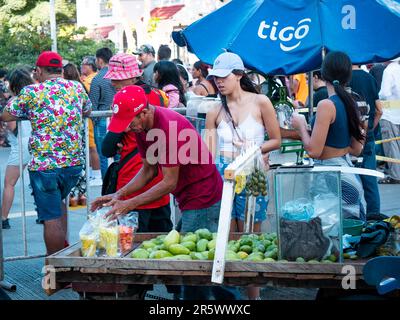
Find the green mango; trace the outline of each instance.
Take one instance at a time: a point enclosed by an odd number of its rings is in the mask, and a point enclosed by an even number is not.
[[[172,254],[170,252],[163,250],[157,250],[152,252],[149,257],[151,259],[162,259],[168,257],[172,257]]]
[[[274,244],[272,244],[266,248],[266,251],[271,251],[277,249],[277,246]]]
[[[191,259],[194,260],[205,260],[204,255],[203,257],[203,253],[197,252],[191,252],[190,255]]]
[[[196,245],[197,249],[197,252],[203,252],[207,250],[208,242],[208,240],[206,239],[202,239],[198,241]]]
[[[143,247],[145,249],[150,249],[155,247],[157,245],[154,242],[150,241],[143,241],[142,245],[140,246]]]
[[[215,250],[216,244],[216,239],[212,239],[214,240],[209,241],[207,245],[207,248],[210,250],[214,248]]]
[[[191,256],[190,255],[186,255],[180,254],[182,255],[177,255],[173,257],[172,258],[172,259],[177,260],[192,260]]]
[[[162,241],[164,241],[164,239],[165,239],[167,235],[163,234],[164,235],[160,235],[155,238]]]
[[[252,262],[263,261],[264,259],[264,258],[262,254],[257,252],[258,253],[253,253],[248,256],[245,260],[248,261],[254,261]]]
[[[215,232],[213,233],[212,234],[212,240],[216,240],[217,238],[217,233]]]
[[[264,257],[267,258],[277,259],[278,257],[278,249],[276,248],[270,251],[265,252]]]
[[[317,260],[314,259],[310,260],[307,262],[313,264],[321,263]]]
[[[203,260],[208,260],[208,257],[209,251],[203,251],[205,252],[200,252],[200,253],[203,257],[202,261]]]
[[[333,254],[329,256],[328,259],[332,262],[336,262],[337,261],[337,257]]]
[[[322,263],[329,264],[335,263],[330,260],[322,260]]]
[[[131,258],[140,259],[147,259],[149,257],[149,253],[146,249],[140,248],[139,248],[135,250],[131,253]]]
[[[225,257],[226,260],[229,261],[236,261],[241,260],[240,257],[238,257],[236,253],[232,251],[227,251]]]
[[[305,263],[305,259],[301,257],[297,257],[299,258],[296,258],[296,262],[303,263]]]
[[[275,262],[277,261],[272,258],[266,258],[265,257],[264,262]]]
[[[188,242],[192,242],[196,243],[198,240],[198,238],[196,234],[192,233],[189,233],[187,234],[182,238],[181,243]]]
[[[152,248],[152,251],[160,250],[164,250],[168,251],[168,248],[164,245],[166,244],[161,243],[163,244],[157,245],[156,246]]]
[[[249,235],[249,239],[250,239],[254,241],[258,241],[259,240],[259,236],[256,234],[251,234]]]
[[[191,241],[184,241],[186,242],[182,242],[181,245],[185,247],[191,251],[195,251],[196,249],[196,243]]]
[[[253,243],[253,242],[250,238],[246,237],[248,238],[244,238],[240,239],[239,243],[241,247],[244,246],[248,246],[252,247]]]
[[[261,243],[265,246],[263,247],[267,248],[273,243],[269,240],[262,240]]]
[[[171,245],[175,244],[179,244],[180,240],[180,236],[179,232],[175,230],[171,230],[167,235],[164,240],[163,242],[166,247],[169,248]]]
[[[200,239],[205,239],[209,241],[213,239],[212,233],[207,229],[203,228],[205,229],[199,229],[195,231],[195,233],[198,237]]]
[[[215,249],[211,249],[208,254],[208,260],[214,260],[215,254]]]
[[[248,257],[248,253],[242,251],[238,251],[240,252],[237,252],[237,256],[241,259],[243,260],[247,258]]]
[[[190,254],[190,250],[186,247],[180,244],[173,244],[169,246],[169,252],[173,254],[174,255],[188,255]]]
[[[255,246],[253,246],[253,252],[259,252],[264,253],[266,250],[265,246],[260,243]]]
[[[249,254],[252,253],[252,247],[248,245],[242,245],[239,250],[240,251],[241,251],[245,252]]]
[[[234,245],[238,242],[235,240],[230,240],[228,243],[228,245]]]

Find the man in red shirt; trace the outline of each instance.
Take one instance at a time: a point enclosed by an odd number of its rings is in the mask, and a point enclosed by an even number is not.
[[[194,231],[200,228],[207,228],[212,232],[217,232],[223,183],[222,179],[205,144],[193,126],[185,117],[170,109],[156,107],[150,104],[143,89],[138,86],[127,86],[117,93],[114,99],[113,115],[108,130],[116,133],[128,130],[135,132],[138,148],[142,157],[143,165],[139,172],[129,183],[114,194],[109,195],[98,198],[92,203],[91,209],[95,210],[102,206],[113,206],[108,215],[116,216],[125,214],[170,193],[174,195],[182,212],[182,232]],[[210,288],[184,287],[184,299],[209,299]],[[125,197],[143,188],[157,173],[160,167],[163,174],[163,179],[147,191],[128,200],[121,200]],[[221,287],[211,287],[215,299],[235,299],[239,297],[236,291]]]
[[[117,133],[109,131],[103,141],[102,148],[102,153],[107,157],[114,157],[119,151],[121,164],[127,157],[131,157],[118,172],[117,186],[116,189],[118,191],[132,180],[140,170],[143,164],[142,160],[137,148],[135,133],[129,130]],[[163,100],[164,95],[157,89],[153,89],[148,85],[141,81],[142,70],[140,70],[136,59],[133,55],[123,53],[119,53],[110,58],[108,71],[103,78],[110,79],[112,84],[118,93],[124,87],[131,84],[136,84],[142,87],[145,91],[147,97],[151,104],[162,107],[168,105],[168,101]],[[172,228],[170,202],[170,196],[167,194],[152,202],[135,208],[139,215],[139,225],[138,232],[169,232]],[[162,180],[162,173],[160,169],[157,176],[141,189],[122,198],[124,200],[134,197],[150,189]]]

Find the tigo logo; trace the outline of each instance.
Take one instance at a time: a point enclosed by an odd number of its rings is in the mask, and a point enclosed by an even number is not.
[[[272,27],[264,21],[260,23],[258,31],[258,36],[262,39],[267,39],[269,35],[270,40],[274,41],[279,40],[280,42],[280,47],[284,52],[290,51],[296,48],[301,44],[301,40],[305,38],[308,34],[310,29],[309,24],[312,20],[310,18],[306,18],[299,21],[297,28],[291,26],[287,26],[283,28],[278,32],[278,27],[279,23],[276,21],[273,22]],[[290,46],[287,44],[294,39],[299,40],[294,44]],[[266,30],[268,30],[270,34],[266,34]]]

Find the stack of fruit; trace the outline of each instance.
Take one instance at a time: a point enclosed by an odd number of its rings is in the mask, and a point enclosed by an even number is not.
[[[189,232],[182,236],[175,230],[173,230],[167,235],[161,235],[153,239],[144,242],[135,250],[131,253],[131,257],[137,259],[162,259],[185,260],[214,260],[216,241],[216,233],[212,233],[206,229],[200,229],[194,232]],[[244,235],[238,240],[233,240],[229,241],[226,253],[226,259],[229,261],[237,261],[241,260],[248,261],[258,261],[273,262],[278,258],[277,236],[275,233],[258,235],[254,234]]]
[[[267,193],[267,180],[265,174],[262,170],[256,169],[247,177],[247,181],[245,189],[247,194],[256,197],[261,195],[266,197]]]

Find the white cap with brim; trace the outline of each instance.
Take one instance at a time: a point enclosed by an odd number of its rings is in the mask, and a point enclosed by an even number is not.
[[[209,71],[209,73],[206,80],[210,80],[214,77],[227,77],[234,70],[240,70],[244,71],[245,69],[242,59],[236,54],[230,52],[226,52],[219,55],[214,62],[213,69]]]

